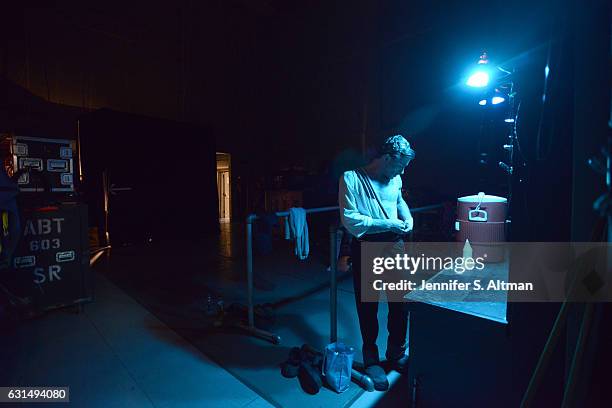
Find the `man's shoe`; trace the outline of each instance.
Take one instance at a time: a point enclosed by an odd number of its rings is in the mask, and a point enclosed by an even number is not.
[[[290,350],[288,358],[285,362],[282,363],[281,368],[281,374],[286,378],[294,378],[298,376],[301,359],[301,352],[299,348],[295,347]]]
[[[374,365],[380,365],[378,346],[374,345],[372,346],[364,347],[362,348],[363,362],[364,367],[368,367]]]
[[[386,391],[389,389],[389,385],[387,377],[385,372],[381,366],[377,365],[372,365],[364,369],[366,374],[370,377],[373,382],[375,390],[380,391]]]
[[[407,374],[409,369],[409,356],[403,353],[398,357],[389,357],[389,355],[386,356],[391,368],[401,374]]]
[[[322,381],[320,372],[315,369],[310,363],[306,361],[301,361],[298,372],[298,378],[301,385],[304,391],[312,395],[317,394],[322,386]]]

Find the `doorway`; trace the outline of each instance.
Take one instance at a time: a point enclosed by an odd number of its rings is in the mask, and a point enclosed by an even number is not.
[[[219,210],[219,222],[230,222],[231,218],[231,161],[230,154],[226,153],[217,152],[216,155],[217,183]]]

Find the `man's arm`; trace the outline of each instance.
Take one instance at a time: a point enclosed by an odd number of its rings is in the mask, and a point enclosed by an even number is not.
[[[413,228],[414,221],[408,206],[402,196],[401,189],[398,196],[397,206],[398,212],[398,218],[406,222],[407,231],[411,231]]]
[[[360,213],[357,207],[357,199],[355,192],[354,180],[350,180],[346,173],[340,178],[339,191],[339,201],[341,220],[344,227],[355,237],[360,237],[366,233],[377,233],[389,231],[399,227],[393,225],[392,220],[380,219],[375,219],[368,215]]]

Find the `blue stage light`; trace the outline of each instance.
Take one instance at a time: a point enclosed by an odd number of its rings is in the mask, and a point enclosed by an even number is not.
[[[486,71],[480,70],[471,75],[468,79],[466,83],[468,86],[473,87],[480,88],[485,87],[488,85],[489,81],[489,75]]]
[[[468,79],[466,82],[467,86],[478,88],[482,88],[488,86],[490,78],[490,73],[488,67],[488,57],[486,51],[483,51],[478,61],[478,66],[477,68]]]
[[[504,121],[507,123],[513,123],[516,121],[512,118],[506,118]]]
[[[484,106],[487,104],[487,100],[485,99],[479,101],[479,105]]]
[[[495,96],[491,99],[491,103],[494,105],[496,105],[504,102],[505,100],[505,98],[500,96]]]

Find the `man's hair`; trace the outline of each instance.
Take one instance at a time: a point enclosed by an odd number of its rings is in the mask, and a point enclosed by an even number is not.
[[[395,157],[404,156],[408,156],[411,160],[415,158],[415,151],[410,147],[410,143],[400,134],[388,137],[379,148],[378,153],[379,157],[385,154],[388,154]]]

